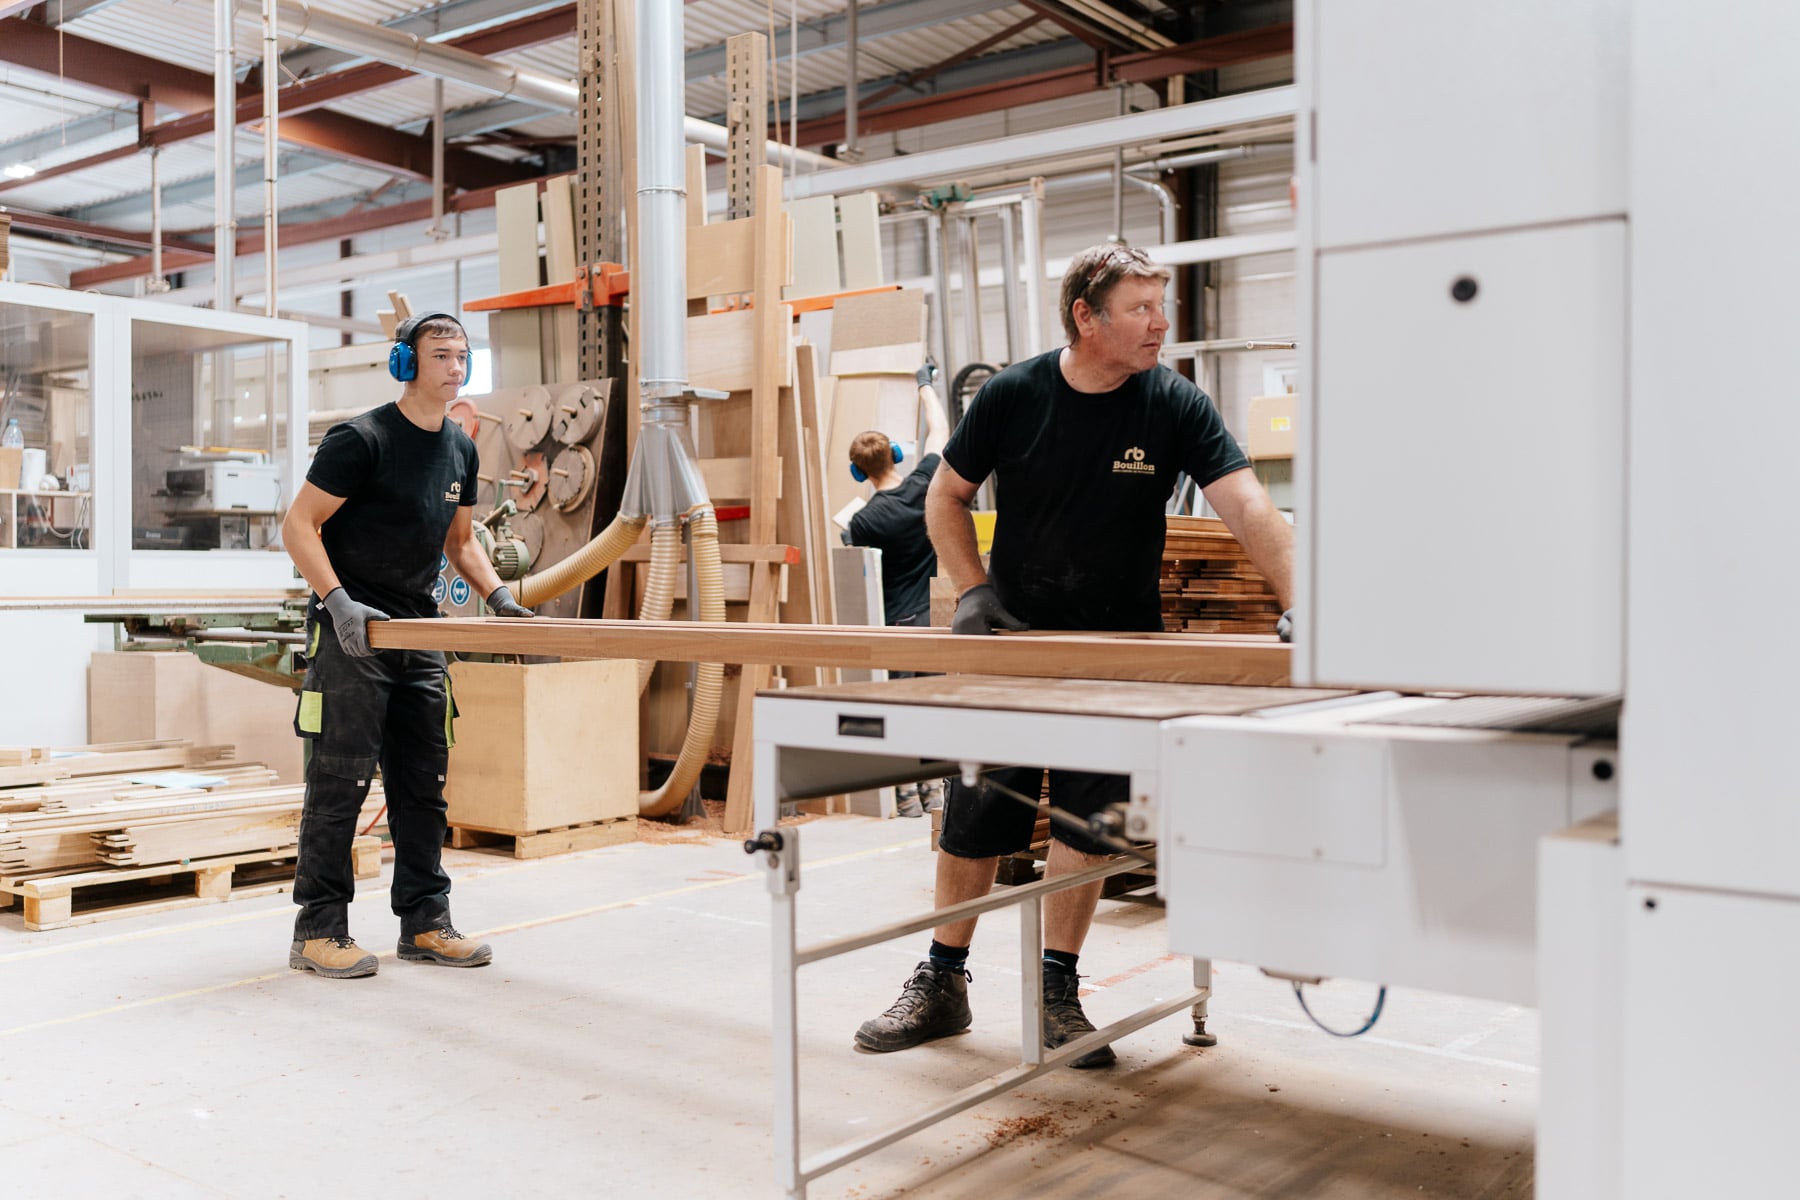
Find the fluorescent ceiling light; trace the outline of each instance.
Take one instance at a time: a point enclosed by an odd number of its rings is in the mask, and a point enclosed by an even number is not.
[[[7,178],[18,180],[32,177],[37,173],[36,168],[24,163],[17,163],[6,166],[2,172]]]

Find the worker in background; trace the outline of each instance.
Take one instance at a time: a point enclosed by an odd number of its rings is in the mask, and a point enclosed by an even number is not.
[[[1158,361],[1168,324],[1162,300],[1170,272],[1131,247],[1102,244],[1074,256],[1061,283],[1060,312],[1069,345],[1006,368],[984,385],[948,443],[926,500],[931,538],[959,597],[952,629],[960,635],[1007,630],[1161,631],[1159,583],[1167,497],[1179,472],[1190,474],[1285,605],[1291,596],[1292,528],[1267,496],[1207,395]],[[1035,802],[1045,775],[1038,767],[989,771],[977,788],[952,780],[937,856],[936,905],[940,909],[989,893],[1000,857],[1028,848],[1036,819]],[[970,1026],[967,961],[976,921],[972,918],[935,928],[930,949],[888,1012],[860,1026],[855,1041],[868,1051],[893,1052]],[[1094,1030],[1078,999],[1078,959],[1102,889],[1097,882],[1045,896],[1043,942],[1044,1043],[1053,1049]],[[1048,775],[1049,803],[1082,819],[1128,799],[1128,778],[1052,769]],[[1095,865],[1108,856],[1107,846],[1054,824],[1045,875],[1055,878]],[[979,485],[992,474],[1002,497],[987,571],[980,561],[969,507]],[[1074,1067],[1100,1067],[1116,1060],[1110,1045],[1076,1058]],[[1277,628],[1285,640],[1291,609]]]
[[[313,592],[306,615],[307,670],[295,730],[312,742],[299,835],[294,900],[299,906],[288,965],[334,978],[373,975],[378,963],[349,934],[348,909],[354,895],[351,846],[357,818],[379,763],[395,855],[391,905],[401,922],[400,959],[478,967],[492,960],[491,948],[458,934],[449,917],[450,880],[440,865],[447,820],[443,790],[454,711],[441,652],[370,648],[370,621],[438,616],[432,588],[439,578],[440,555],[479,591],[497,616],[534,616],[516,603],[471,534],[478,487],[476,448],[445,411],[468,376],[468,343],[456,318],[438,312],[408,319],[397,328],[388,368],[404,386],[400,399],[329,429],[283,523],[284,545]]]
[[[933,384],[935,366],[929,361],[915,374],[927,427],[921,457],[909,473],[903,475],[896,467],[904,460],[901,448],[880,431],[866,431],[853,438],[849,448],[850,470],[855,480],[872,484],[872,496],[851,518],[845,540],[850,545],[880,549],[885,623],[891,626],[928,626],[930,622],[930,580],[937,572],[937,557],[928,535],[925,517],[925,497],[950,431],[947,411]],[[902,783],[896,790],[896,813],[902,817],[922,817],[927,809],[942,807],[943,780]],[[890,678],[906,677],[914,673],[893,671]]]

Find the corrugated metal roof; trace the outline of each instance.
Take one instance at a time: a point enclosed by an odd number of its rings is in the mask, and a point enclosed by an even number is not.
[[[808,34],[827,22],[838,32],[846,0],[693,0],[683,5],[684,43],[690,53],[716,47],[742,31],[770,32],[771,16],[779,42],[798,21],[804,53],[774,64],[769,89],[781,97],[835,92],[844,87],[847,55],[843,48],[805,49]],[[864,82],[930,68],[1035,16],[1031,8],[1004,0],[924,0],[916,10],[901,8],[902,31],[866,35],[857,58]],[[213,5],[211,0],[118,0],[69,22],[68,32],[209,75],[213,65]],[[0,69],[0,144],[131,103],[106,93],[66,85],[26,71]],[[1110,115],[1112,96],[1099,94],[864,139],[871,154],[922,148]],[[0,194],[0,203],[56,213],[146,193],[149,158],[140,155]],[[434,82],[417,76],[333,103],[328,109],[388,128],[419,130],[434,108]],[[362,196],[392,179],[391,174],[346,163],[293,175],[281,182],[281,204],[288,209]],[[494,60],[566,80],[576,71],[577,41],[572,35],[499,56]],[[164,187],[212,176],[211,138],[201,137],[164,148],[160,162]],[[316,0],[316,7],[374,24],[432,7],[430,0]],[[697,116],[714,116],[726,108],[726,77],[716,70],[689,81],[686,109]],[[235,28],[239,71],[260,59],[260,16],[253,0],[238,7]],[[1067,32],[1052,21],[1040,19],[983,51],[991,56],[1064,39]],[[575,133],[572,114],[549,113],[510,122],[510,132],[524,138],[569,138]],[[164,226],[172,230],[211,226],[211,192],[203,198],[167,206]],[[491,92],[449,80],[443,88],[447,111],[478,109],[499,101]],[[66,154],[73,159],[131,140],[129,125],[99,141],[85,140]],[[255,162],[261,140],[244,128],[238,146],[240,163]],[[1260,78],[1292,70],[1288,59],[1247,68],[1244,78]],[[239,196],[240,213],[260,213],[260,187],[250,187]],[[122,228],[147,228],[148,214],[111,221]],[[868,15],[889,0],[863,0],[864,21],[880,21]],[[519,11],[543,11],[544,0],[520,0]],[[284,52],[297,44],[283,37]]]

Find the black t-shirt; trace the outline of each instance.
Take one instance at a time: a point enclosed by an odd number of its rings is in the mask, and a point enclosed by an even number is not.
[[[891,625],[930,611],[929,581],[936,571],[937,557],[927,534],[924,507],[930,480],[941,460],[936,453],[926,455],[896,488],[877,492],[849,523],[850,544],[881,549],[885,623]]]
[[[989,574],[1006,609],[1038,629],[1154,632],[1162,628],[1158,585],[1165,530],[1165,506],[1178,473],[1185,471],[1201,488],[1248,464],[1208,397],[1189,381],[1163,366],[1137,374],[1111,393],[1087,394],[1070,387],[1059,368],[1058,350],[1013,365],[991,378],[975,397],[944,451],[944,460],[964,479],[977,484],[993,473],[997,481],[997,516]]]
[[[456,423],[446,420],[438,431],[423,430],[390,403],[328,429],[306,478],[312,485],[346,501],[322,527],[322,542],[335,572],[351,598],[397,617],[435,617],[438,608],[431,595],[448,529],[458,508],[476,504],[478,459],[474,444]]]

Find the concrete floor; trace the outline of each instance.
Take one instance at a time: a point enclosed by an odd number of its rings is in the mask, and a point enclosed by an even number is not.
[[[17,910],[0,915],[0,1162],[13,1195],[132,1197],[772,1196],[767,899],[760,871],[734,840],[638,843],[527,863],[485,852],[448,852],[458,924],[493,941],[496,965],[466,972],[396,961],[384,883],[366,882],[353,912],[354,933],[384,957],[377,977],[333,982],[285,969],[291,902],[277,895],[39,934],[24,933]],[[810,1197],[1241,1197],[1523,1197],[1531,1192],[1537,1041],[1535,1011],[1402,990],[1391,992],[1380,1025],[1359,1040],[1333,1039],[1307,1025],[1286,985],[1226,962],[1217,966],[1213,1050],[1184,1049],[1185,1013],[1122,1040],[1113,1070],[1057,1073],[819,1180]],[[972,961],[975,1026],[968,1034],[888,1057],[853,1052],[850,1033],[893,999],[927,940],[921,935],[802,970],[804,1141],[809,1152],[862,1134],[1016,1062],[1017,920],[1010,912],[985,917]],[[802,942],[929,908],[931,865],[922,822],[836,816],[806,824]],[[1082,962],[1089,1014],[1102,1024],[1185,984],[1187,963],[1167,955],[1154,905],[1105,900]],[[1320,988],[1314,1011],[1339,1026],[1360,1023],[1374,989],[1345,981]]]

